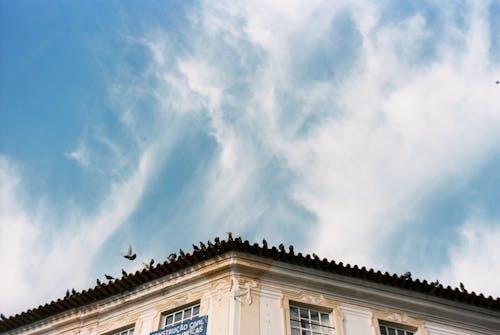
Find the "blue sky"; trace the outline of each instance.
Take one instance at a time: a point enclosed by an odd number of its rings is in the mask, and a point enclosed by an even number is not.
[[[85,289],[94,286],[96,277],[135,270],[152,257],[162,261],[172,252],[232,231],[252,241],[293,244],[297,250],[395,273],[410,271],[417,277],[457,286],[460,281],[470,290],[499,297],[500,251],[500,86],[494,83],[500,79],[500,3],[496,1],[386,1],[368,4],[363,1],[250,1],[174,1],[0,1],[0,249],[0,290],[2,314],[10,315],[63,296],[67,288]],[[119,255],[132,243],[139,256],[137,262],[128,262]]]

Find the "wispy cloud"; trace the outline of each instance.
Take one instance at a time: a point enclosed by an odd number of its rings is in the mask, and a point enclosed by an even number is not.
[[[369,266],[383,267],[394,250],[387,246],[395,231],[407,230],[411,235],[415,217],[430,194],[450,183],[464,185],[498,150],[500,123],[498,88],[492,79],[500,77],[499,62],[490,57],[491,34],[486,4],[470,3],[465,8],[449,10],[449,4],[422,4],[428,11],[411,9],[403,16],[391,12],[390,3],[376,4],[355,1],[338,3],[316,1],[258,2],[250,4],[203,2],[188,14],[190,24],[171,31],[157,27],[122,37],[129,50],[140,50],[147,61],[135,72],[127,70],[127,64],[117,64],[108,77],[109,96],[116,124],[112,132],[103,125],[93,125],[66,155],[86,171],[94,172],[105,187],[100,204],[87,213],[76,204],[69,209],[65,227],[53,237],[44,232],[46,217],[32,209],[43,207],[23,200],[22,172],[7,157],[1,160],[3,230],[12,232],[7,244],[13,257],[3,258],[0,266],[14,269],[1,282],[20,290],[2,291],[12,312],[27,304],[31,292],[45,292],[53,298],[63,285],[84,286],[93,259],[113,234],[136,212],[152,187],[151,182],[167,164],[177,161],[171,150],[196,128],[214,148],[188,181],[171,199],[155,199],[179,204],[182,209],[172,214],[198,228],[199,235],[229,230],[282,242],[292,240],[322,255]],[[480,282],[462,273],[482,253],[487,267],[497,255],[486,252],[497,235],[495,220],[487,227],[472,220],[454,228],[463,236],[450,251],[451,258],[442,276],[451,282],[462,276],[470,287],[494,289],[492,282]],[[180,30],[189,40],[175,39]]]

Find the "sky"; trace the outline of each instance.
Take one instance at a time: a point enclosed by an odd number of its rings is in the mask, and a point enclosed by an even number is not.
[[[254,242],[293,244],[296,251],[398,274],[411,271],[413,277],[457,287],[461,281],[468,291],[500,297],[500,84],[500,1],[320,1],[316,0],[258,1],[76,1],[0,0],[0,272],[0,312],[9,316],[65,296],[66,289],[87,290],[106,274],[120,276],[121,269],[135,271],[152,258],[163,262],[171,252],[192,250],[192,243],[225,236],[228,231]],[[133,263],[121,257],[131,243],[138,256]]]

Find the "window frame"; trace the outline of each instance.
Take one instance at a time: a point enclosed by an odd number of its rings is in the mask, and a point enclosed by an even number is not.
[[[135,324],[131,324],[120,328],[115,329],[104,334],[107,335],[122,335],[122,332],[128,332],[124,335],[134,335],[135,331]],[[132,333],[130,332],[131,330],[132,332]]]
[[[298,330],[299,334],[302,334],[302,331],[309,331],[311,335],[315,333],[323,335],[334,335],[338,334],[336,327],[335,316],[333,309],[326,307],[314,305],[305,304],[300,302],[292,301],[288,301],[288,311],[289,321],[287,326],[289,334],[293,335],[293,329]],[[319,313],[318,318],[319,324],[314,324],[319,328],[313,331],[312,327],[309,329],[303,329],[300,316],[301,310],[308,310],[308,324],[313,325],[311,317],[311,311]],[[328,325],[324,325],[320,318],[322,314],[328,315]],[[292,315],[292,308],[298,308],[298,319],[294,319]],[[297,323],[298,327],[293,325],[293,321]],[[325,327],[328,330],[325,333]]]
[[[161,313],[160,322],[160,329],[162,329],[179,324],[185,321],[190,320],[201,315],[201,305],[199,300],[197,301],[174,308]],[[191,311],[190,317],[186,318],[185,319],[184,314],[187,309],[190,309]],[[175,317],[178,312],[182,312],[181,320],[175,321]],[[167,319],[170,315],[174,318],[171,324],[167,324]],[[197,314],[193,315],[193,309],[198,306]]]
[[[387,331],[385,335],[389,335],[388,327],[389,328],[391,328],[395,330],[395,334],[394,335],[417,335],[419,330],[418,327],[410,325],[403,324],[391,321],[384,320],[382,319],[378,319],[378,329],[377,327],[378,334],[383,335],[382,332],[381,327],[385,327]],[[399,332],[399,331],[403,331],[405,333],[401,334]]]

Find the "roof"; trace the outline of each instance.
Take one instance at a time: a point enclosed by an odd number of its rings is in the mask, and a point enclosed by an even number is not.
[[[222,255],[231,251],[237,251],[278,261],[358,279],[420,293],[430,296],[474,306],[494,311],[500,311],[500,298],[485,297],[484,295],[435,284],[425,280],[413,279],[409,276],[384,273],[363,267],[353,266],[309,255],[294,252],[293,246],[289,246],[287,251],[282,243],[277,247],[269,247],[264,240],[262,246],[256,243],[252,244],[248,240],[243,241],[240,237],[234,238],[229,234],[228,240],[221,240],[216,237],[213,243],[209,241],[207,246],[200,242],[200,247],[194,246],[192,253],[185,253],[181,251],[179,256],[172,254],[167,261],[122,277],[70,295],[62,299],[58,299],[37,307],[9,317],[3,317],[0,321],[0,333],[39,321],[71,309],[87,305],[135,288],[143,284],[202,262]]]

